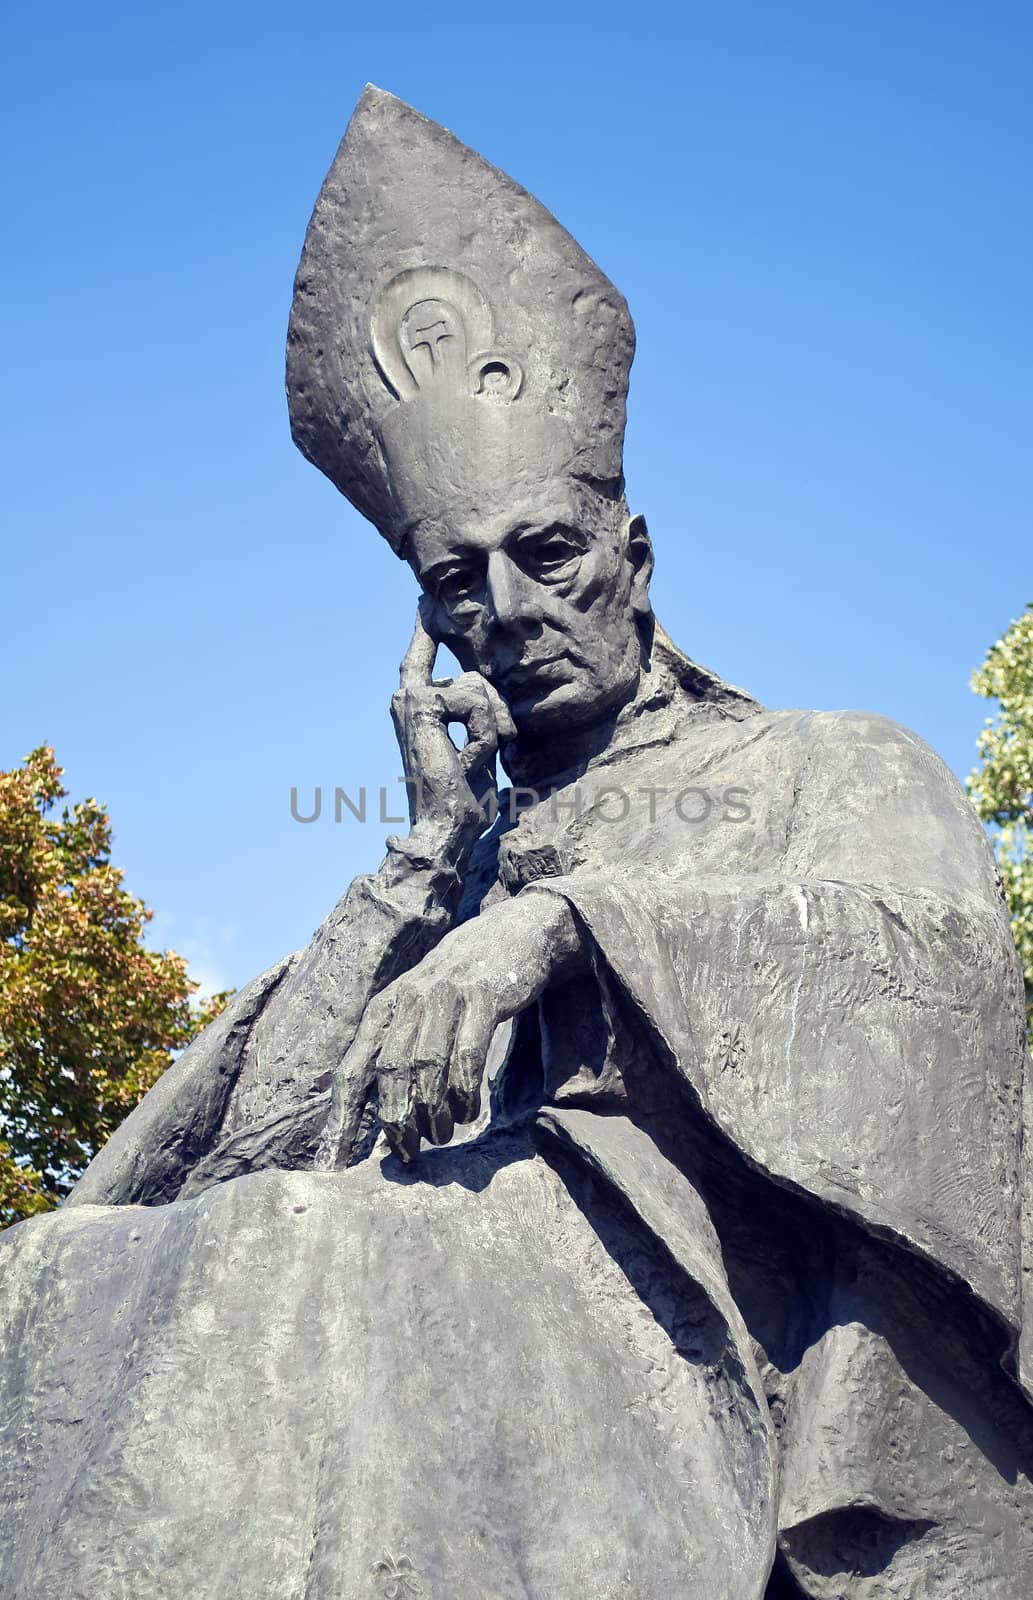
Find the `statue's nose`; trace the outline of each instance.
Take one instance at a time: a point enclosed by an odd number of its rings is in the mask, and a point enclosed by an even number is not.
[[[490,616],[495,627],[506,632],[520,631],[529,633],[537,629],[541,622],[541,598],[534,583],[504,551],[495,551],[489,559],[487,577],[487,600]]]

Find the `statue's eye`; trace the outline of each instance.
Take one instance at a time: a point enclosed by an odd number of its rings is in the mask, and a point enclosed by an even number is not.
[[[474,597],[477,585],[477,576],[474,572],[463,569],[456,569],[446,573],[438,579],[437,588],[440,599],[446,604],[455,605]]]
[[[530,545],[525,558],[533,569],[545,575],[557,572],[582,553],[580,548],[566,532],[554,529]]]

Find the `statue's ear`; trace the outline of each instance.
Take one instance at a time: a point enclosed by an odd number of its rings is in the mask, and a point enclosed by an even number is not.
[[[649,587],[654,563],[651,542],[645,517],[639,513],[630,518],[628,525],[628,555],[633,571],[631,600],[634,610],[641,618],[651,614],[651,605],[649,597]]]

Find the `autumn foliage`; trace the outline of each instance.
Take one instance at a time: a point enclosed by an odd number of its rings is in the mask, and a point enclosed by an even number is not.
[[[111,825],[105,809],[92,799],[56,810],[67,795],[52,748],[35,749],[20,768],[0,773],[0,1227],[57,1205],[101,1145],[181,1050],[226,1003],[222,994],[201,1008],[190,999],[196,989],[180,956],[147,948],[142,939],[152,911],[122,888],[123,873],[110,863]]]

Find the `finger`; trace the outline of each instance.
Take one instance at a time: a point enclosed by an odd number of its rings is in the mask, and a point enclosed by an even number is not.
[[[381,1124],[391,1147],[404,1161],[409,1162],[419,1154],[420,1132],[414,1113],[415,1093],[413,1062],[416,1036],[422,1019],[418,1015],[397,1021],[389,1031],[378,1058],[376,1072],[379,1094],[379,1113]]]
[[[491,682],[485,678],[484,683],[489,703],[493,713],[499,739],[507,741],[517,738],[517,729],[508,705],[499,692]]]
[[[420,1152],[420,1135],[414,1124],[405,1124],[402,1128],[392,1125],[385,1126],[384,1131],[391,1149],[406,1166],[410,1165],[418,1159]]]
[[[353,1155],[364,1110],[372,1092],[375,1080],[374,1065],[390,1015],[381,1004],[371,1004],[367,1008],[350,1045],[334,1072],[329,1116],[321,1138],[316,1160],[318,1170],[329,1171],[348,1164]]]
[[[459,755],[464,772],[468,777],[484,768],[495,759],[498,749],[498,735],[494,716],[487,702],[483,701],[479,706],[472,707],[465,724],[467,731],[467,741]]]
[[[484,826],[489,827],[495,822],[499,811],[497,776],[493,762],[468,776],[468,785],[484,820]]]
[[[450,1055],[459,1020],[459,1009],[454,991],[444,989],[431,995],[415,1041],[414,1057],[415,1111],[416,1123],[424,1137],[434,1144],[446,1144],[454,1132],[454,1122],[448,1102],[448,1079]]]
[[[424,619],[424,610],[422,602],[418,608],[413,635],[400,667],[399,679],[401,688],[425,686],[431,683],[434,663],[436,658],[438,643],[427,630]]]
[[[454,681],[456,685],[468,685],[472,696],[475,692],[477,705],[486,702],[495,727],[497,739],[510,740],[516,737],[517,730],[508,705],[493,684],[485,677],[478,673],[466,673]]]
[[[455,678],[441,678],[418,684],[407,682],[392,696],[391,709],[397,726],[419,719],[440,724],[460,722],[470,731],[473,722],[479,734],[494,738],[497,725],[496,703],[503,708],[505,718],[510,714],[501,699],[480,674],[464,673]]]
[[[386,1033],[377,1059],[376,1073],[380,1086],[380,1120],[385,1125],[401,1125],[410,1115],[413,1101],[412,1068],[416,1037],[422,1020],[421,1015],[412,1013],[406,1006],[404,1015],[397,1015]]]
[[[474,1121],[479,1113],[482,1087],[488,1053],[496,1024],[493,1018],[483,1006],[470,1006],[454,1037],[449,1070],[449,1089],[456,1120],[463,1123]]]
[[[346,1166],[352,1157],[361,1117],[376,1080],[376,1059],[395,1010],[391,989],[384,989],[369,1001],[352,1036],[352,1041],[334,1070],[329,1113],[320,1143],[320,1158],[334,1166]]]
[[[499,736],[496,714],[487,682],[480,674],[466,673],[450,682],[438,685],[441,706],[448,721],[458,721],[466,727],[467,741],[460,754],[461,763],[467,776],[481,768],[494,758],[498,750]]]
[[[454,1120],[447,1092],[447,1084],[442,1085],[442,1099],[436,1110],[432,1110],[422,1101],[418,1099],[414,1102],[413,1126],[418,1132],[421,1138],[431,1144],[438,1146],[448,1143],[454,1131]]]
[[[345,1090],[335,1085],[330,1114],[320,1139],[314,1162],[314,1171],[331,1172],[350,1165],[358,1145],[363,1122],[367,1108],[374,1097],[375,1077],[372,1071],[365,1085],[349,1084]]]
[[[517,731],[509,707],[497,689],[488,679],[478,672],[467,672],[453,679],[434,680],[434,687],[456,691],[457,695],[464,695],[468,703],[487,704],[500,736],[506,739],[514,739]]]
[[[439,708],[452,720],[460,720],[464,722],[473,711],[490,710],[486,681],[480,674],[467,672],[454,677],[434,680],[431,687],[437,692]]]

